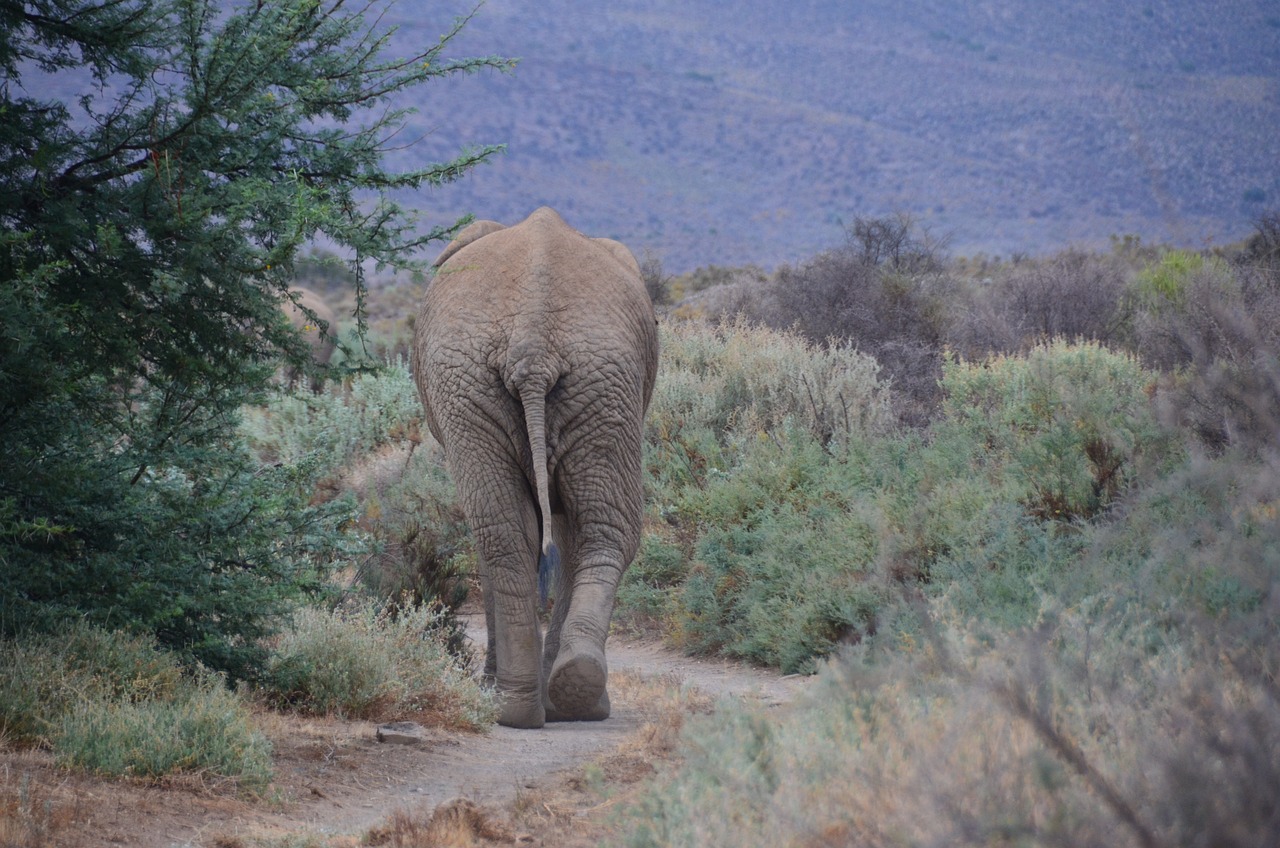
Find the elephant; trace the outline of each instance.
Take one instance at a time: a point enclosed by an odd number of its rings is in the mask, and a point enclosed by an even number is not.
[[[642,468],[643,419],[652,395],[658,363],[657,321],[634,255],[617,241],[587,237],[568,226],[556,212],[544,206],[511,228],[488,220],[469,224],[441,253],[415,323],[414,370],[429,429],[443,449],[478,555],[488,640],[483,676],[498,690],[501,725],[536,729],[548,721],[602,720],[610,716],[605,649],[617,586],[639,545],[643,509]],[[544,641],[540,635],[539,609],[553,580],[554,599]]]
[[[305,337],[310,347],[312,364],[326,366],[331,358],[336,345],[335,341],[336,323],[334,312],[318,294],[304,287],[289,288],[289,296],[282,300],[281,307],[295,330]],[[284,371],[284,385],[292,388],[301,377],[301,369],[290,367]],[[313,381],[311,387],[313,391],[318,389],[318,381]]]

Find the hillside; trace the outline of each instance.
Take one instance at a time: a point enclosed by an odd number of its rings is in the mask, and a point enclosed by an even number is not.
[[[508,153],[455,185],[406,199],[436,217],[466,212],[513,223],[542,203],[558,207],[577,228],[622,239],[638,252],[651,251],[676,273],[701,264],[792,263],[840,241],[842,221],[908,210],[963,254],[1041,253],[1069,244],[1099,245],[1114,233],[1192,245],[1238,239],[1258,214],[1280,202],[1280,11],[1262,0],[1204,4],[1188,0],[1133,6],[1080,2],[1060,5],[1007,0],[965,7],[936,0],[791,3],[628,0],[588,8],[564,1],[488,0],[457,42],[457,54],[499,54],[521,58],[516,73],[450,80],[428,88],[397,155],[405,165],[443,158],[465,143],[507,143]],[[468,11],[466,2],[435,6],[427,18],[411,3],[395,6],[383,21],[399,27],[392,44],[396,54],[436,41],[451,15]]]

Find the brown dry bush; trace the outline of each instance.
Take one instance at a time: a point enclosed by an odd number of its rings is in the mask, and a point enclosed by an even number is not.
[[[1256,222],[1254,232],[1245,242],[1242,259],[1248,263],[1265,269],[1273,275],[1280,275],[1280,210],[1272,210],[1260,216]]]
[[[969,358],[979,358],[991,353],[1010,353],[1027,349],[1032,344],[1054,338],[1080,339],[1116,344],[1122,321],[1121,305],[1129,272],[1127,260],[1115,254],[1104,255],[1073,249],[1043,259],[1019,261],[1004,267],[990,282],[975,288],[974,302],[969,308],[956,310],[956,317],[947,340],[952,348]]]
[[[640,265],[641,276],[648,294],[653,304],[658,307],[668,305],[671,301],[671,289],[672,277],[666,273],[660,258],[646,250]]]
[[[1280,443],[1280,276],[1258,265],[1246,264],[1230,267],[1220,262],[1209,262],[1187,278],[1179,302],[1140,311],[1134,322],[1137,348],[1144,359],[1165,369],[1159,399],[1165,418],[1172,424],[1187,428],[1214,451],[1234,445],[1250,449],[1264,449]]]
[[[778,313],[769,276],[756,267],[737,269],[701,269],[693,275],[685,275],[672,281],[672,289],[683,293],[679,304],[670,312],[671,317],[678,319],[701,319],[717,323],[733,323],[741,319],[751,323],[777,325],[771,319]]]
[[[909,217],[901,215],[875,219],[858,218],[849,230],[846,246],[825,252],[799,266],[779,268],[772,281],[774,313],[762,317],[774,328],[793,326],[814,343],[849,340],[861,351],[874,356],[893,383],[899,400],[898,418],[911,425],[923,425],[931,418],[940,398],[938,385],[953,300],[959,287],[945,271],[941,255],[942,245],[917,227]]]

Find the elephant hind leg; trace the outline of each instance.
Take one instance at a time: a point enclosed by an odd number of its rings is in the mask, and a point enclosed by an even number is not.
[[[453,459],[456,467],[467,467],[471,473],[459,477],[458,492],[470,525],[480,565],[485,601],[488,642],[485,673],[496,685],[500,706],[499,725],[521,728],[539,728],[545,723],[541,663],[542,642],[536,609],[536,569],[538,542],[536,510],[528,498],[527,485],[519,468],[505,461],[472,456],[467,464]]]
[[[561,656],[562,632],[574,600],[574,579],[579,563],[578,539],[576,529],[563,514],[554,514],[552,524],[554,537],[561,544],[564,556],[555,587],[555,602],[544,642],[545,712],[547,722],[602,720],[610,716],[610,703],[606,686],[607,673],[603,653],[588,647],[583,653],[581,643],[565,647],[565,656]]]
[[[606,689],[607,671],[604,653],[591,646],[577,645],[563,649],[552,670],[548,684],[548,695],[553,707],[548,712],[547,719],[553,721],[588,720],[602,720],[609,717],[610,705]]]

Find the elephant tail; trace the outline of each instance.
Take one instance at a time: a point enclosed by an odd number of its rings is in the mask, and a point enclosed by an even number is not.
[[[545,423],[546,405],[545,393],[534,381],[528,380],[520,387],[520,398],[524,411],[527,432],[531,453],[536,492],[541,522],[541,550],[539,558],[537,583],[541,605],[545,606],[549,597],[550,587],[560,566],[560,553],[551,532],[551,514],[549,488],[549,472],[547,458],[547,443]]]

